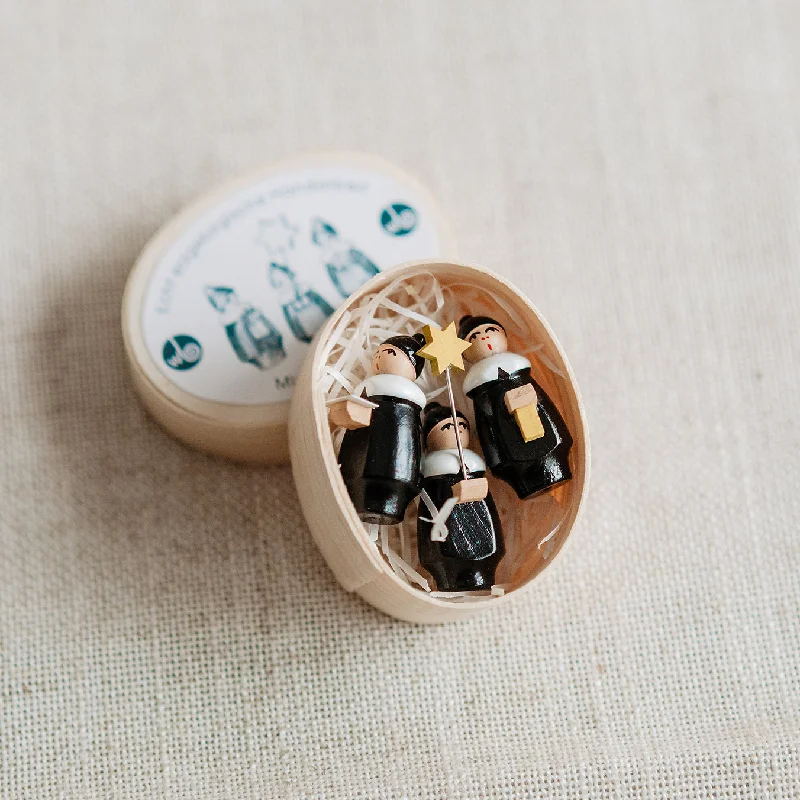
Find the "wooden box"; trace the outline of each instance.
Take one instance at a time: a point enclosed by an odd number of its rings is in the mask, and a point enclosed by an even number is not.
[[[533,305],[515,287],[495,273],[478,266],[436,261],[407,263],[375,276],[340,307],[316,336],[299,375],[291,406],[289,428],[291,463],[303,511],[316,543],[341,586],[389,615],[412,622],[437,623],[461,619],[512,601],[533,588],[533,580],[549,565],[565,543],[577,519],[586,490],[589,470],[589,444],[581,401],[571,369],[551,329]],[[323,384],[333,334],[347,321],[346,315],[391,285],[416,284],[433,278],[443,287],[449,305],[443,312],[456,320],[461,312],[490,314],[506,326],[511,350],[529,356],[533,376],[558,407],[574,440],[569,459],[572,478],[544,495],[521,501],[507,485],[489,475],[489,482],[505,530],[506,554],[497,571],[497,592],[451,596],[414,586],[394,570],[375,540],[375,533],[361,522],[346,490],[337,461]],[[558,577],[569,581],[568,571]]]

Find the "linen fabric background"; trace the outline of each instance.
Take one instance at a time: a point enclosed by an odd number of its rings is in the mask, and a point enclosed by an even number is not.
[[[0,0],[0,326],[0,796],[11,798],[787,798],[800,795],[800,408],[800,268],[800,6],[793,0],[343,2]],[[593,443],[593,480],[582,522],[528,597],[470,622],[422,628],[394,621],[339,589],[309,537],[289,469],[248,469],[196,454],[167,436],[141,410],[130,389],[119,329],[120,301],[128,270],[156,229],[197,194],[258,165],[298,153],[333,149],[363,150],[385,156],[425,181],[452,222],[462,259],[494,268],[515,281],[541,309],[566,347],[584,396]]]

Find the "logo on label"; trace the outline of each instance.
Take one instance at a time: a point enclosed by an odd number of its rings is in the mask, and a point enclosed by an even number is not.
[[[170,368],[183,371],[191,369],[201,361],[203,352],[200,343],[192,336],[181,334],[172,337],[163,344],[162,354],[164,361]]]
[[[417,215],[413,208],[406,204],[402,203],[392,203],[384,208],[381,212],[380,219],[380,223],[386,232],[394,236],[405,236],[412,232],[417,226]]]

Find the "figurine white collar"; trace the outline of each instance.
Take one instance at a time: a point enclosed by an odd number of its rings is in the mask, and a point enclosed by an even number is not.
[[[426,406],[426,396],[420,387],[412,381],[405,377],[388,373],[380,373],[364,380],[353,392],[353,396],[360,396],[362,391],[366,391],[368,397],[376,395],[385,395],[407,400],[415,404],[421,409]]]
[[[457,474],[461,468],[459,457],[457,449],[442,449],[444,450],[432,451],[424,456],[422,467],[424,477],[449,474]],[[470,472],[480,472],[486,470],[485,462],[482,457],[473,451],[465,448],[463,452],[466,465]]]
[[[498,379],[498,368],[510,374],[526,368],[530,368],[531,364],[527,358],[516,353],[506,352],[490,356],[474,364],[469,370],[464,380],[463,391],[467,394],[478,386]]]

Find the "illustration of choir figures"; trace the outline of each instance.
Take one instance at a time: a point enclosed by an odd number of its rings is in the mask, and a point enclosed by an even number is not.
[[[231,347],[239,360],[263,370],[271,368],[286,357],[281,334],[266,317],[261,310],[240,301],[234,289],[223,286],[206,286],[205,294],[210,304],[220,314],[220,319]]]
[[[341,238],[335,228],[329,223],[317,217],[311,225],[311,241],[322,250],[321,256],[332,282],[342,296],[347,297],[360,287],[368,280],[379,272],[378,268],[366,255],[345,239]]]
[[[326,300],[315,291],[298,282],[294,271],[287,265],[272,261],[269,270],[270,285],[277,291],[287,324],[297,339],[307,343],[311,341],[315,332],[334,310]]]
[[[401,336],[387,338],[375,351],[372,363],[374,374],[358,385],[351,395],[330,406],[329,413],[333,425],[347,428],[338,457],[341,473],[352,501],[363,522],[388,525],[402,523],[408,504],[420,493],[422,444],[421,415],[426,399],[424,393],[415,382],[421,374],[425,360],[416,353],[424,342],[423,336]]]
[[[451,408],[433,402],[424,411],[423,430],[427,452],[422,461],[423,482],[418,514],[417,538],[420,563],[432,574],[439,591],[489,590],[494,585],[496,568],[504,553],[504,545],[499,517],[485,478],[486,467],[482,457],[468,448],[470,432],[468,421],[459,410],[454,416]],[[481,489],[477,494],[471,493],[472,500],[458,503],[453,490],[466,480]],[[462,463],[466,466],[468,474],[464,474]]]
[[[568,459],[572,438],[559,411],[541,387],[531,376],[531,364],[527,358],[509,351],[505,328],[494,319],[484,316],[466,316],[460,320],[458,336],[471,344],[463,355],[472,364],[465,377],[463,391],[473,401],[477,431],[484,457],[492,474],[510,484],[521,499],[532,497],[571,478]]]

